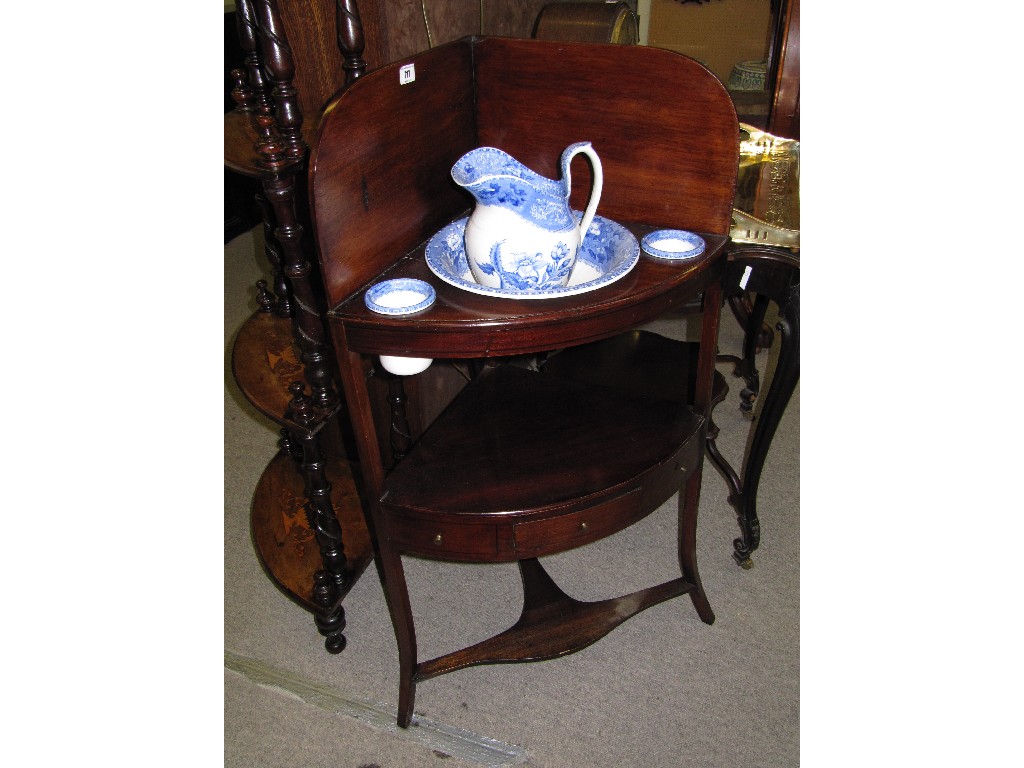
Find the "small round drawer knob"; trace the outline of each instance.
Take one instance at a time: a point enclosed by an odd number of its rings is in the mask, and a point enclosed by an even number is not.
[[[588,530],[588,526],[586,522],[581,522],[579,528],[580,532],[585,532]]]
[[[434,545],[440,545],[443,543],[443,539],[442,535],[439,533],[434,536],[432,541]]]

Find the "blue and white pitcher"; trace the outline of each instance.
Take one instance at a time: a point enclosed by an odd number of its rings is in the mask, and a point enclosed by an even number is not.
[[[451,172],[453,179],[474,196],[476,203],[465,229],[465,251],[473,277],[481,285],[514,291],[542,290],[567,285],[581,244],[595,215],[603,185],[601,162],[589,141],[568,146],[561,155],[562,180],[556,181],[538,175],[503,151],[493,147],[483,147],[472,150],[457,161]],[[569,206],[571,188],[570,163],[579,152],[585,154],[593,166],[593,181],[589,202],[581,220],[577,221]]]

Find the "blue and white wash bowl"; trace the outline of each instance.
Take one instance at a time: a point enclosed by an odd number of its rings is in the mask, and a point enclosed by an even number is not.
[[[480,147],[464,155],[453,166],[451,174],[455,182],[472,194],[476,202],[465,228],[465,254],[473,279],[482,286],[509,291],[535,292],[565,286],[569,283],[581,244],[587,237],[601,196],[603,177],[600,161],[590,142],[579,142],[566,147],[560,158],[562,178],[557,181],[540,176],[503,151],[493,147]],[[584,154],[590,161],[593,171],[591,194],[585,211],[579,220],[568,207],[571,188],[570,163],[577,154]]]
[[[471,270],[465,247],[465,234],[468,217],[461,218],[443,228],[430,239],[426,248],[426,262],[432,273],[444,282],[471,293],[499,298],[522,300],[557,298],[589,292],[618,281],[627,275],[639,262],[640,248],[637,239],[629,230],[617,223],[601,216],[595,216],[590,224],[567,283],[521,288],[509,285],[495,287],[478,283]]]

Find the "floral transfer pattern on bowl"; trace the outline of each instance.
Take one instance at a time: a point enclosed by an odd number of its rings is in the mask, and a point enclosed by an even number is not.
[[[426,250],[426,262],[431,271],[442,280],[454,286],[477,294],[515,299],[540,299],[574,295],[594,290],[619,280],[635,267],[639,259],[639,243],[633,234],[619,224],[600,216],[595,216],[589,228],[566,286],[551,285],[542,287],[534,272],[534,265],[525,257],[515,273],[515,280],[505,287],[496,288],[479,284],[473,278],[465,251],[464,234],[468,217],[462,218],[443,228],[429,240]],[[522,289],[516,288],[516,284],[528,286]]]
[[[566,284],[575,263],[571,249],[565,243],[557,242],[550,255],[539,252],[522,251],[507,253],[507,241],[501,239],[490,250],[489,261],[480,261],[477,265],[478,269],[486,275],[497,275],[500,288],[518,292],[541,291]]]

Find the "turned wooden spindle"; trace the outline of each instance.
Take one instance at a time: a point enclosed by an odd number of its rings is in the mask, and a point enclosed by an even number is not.
[[[332,377],[319,299],[313,287],[313,268],[302,247],[302,228],[297,221],[294,202],[294,175],[287,175],[264,179],[264,191],[276,214],[275,238],[282,248],[283,272],[290,282],[294,304],[293,327],[296,342],[300,350],[306,378],[312,390],[313,401],[317,407],[328,409],[336,405],[338,401]]]
[[[272,312],[274,304],[274,297],[267,288],[267,282],[261,279],[256,282],[257,293],[257,302],[260,308],[259,311],[268,314]]]
[[[308,523],[318,545],[324,568],[315,574],[311,599],[318,608],[315,622],[319,632],[325,636],[325,646],[331,653],[339,653],[344,649],[346,642],[342,632],[345,626],[344,611],[339,600],[347,590],[350,577],[344,546],[342,530],[336,515],[331,498],[332,487],[326,476],[326,465],[318,433],[291,433],[288,443],[293,456],[298,452],[305,487],[306,502],[304,509]],[[298,419],[310,411],[308,398],[303,395],[302,382],[295,382],[289,388],[293,395],[293,412]],[[297,441],[299,448],[297,452],[291,448]]]
[[[269,94],[261,64],[258,46],[258,33],[255,13],[252,0],[236,0],[236,24],[240,45],[245,54],[244,65],[248,87],[251,91],[252,105],[252,112],[270,114],[272,110]]]
[[[273,208],[262,193],[256,195],[256,202],[261,211],[264,234],[264,252],[271,266],[274,283],[274,293],[276,300],[273,309],[275,316],[288,318],[293,316],[293,307],[291,286],[284,274],[280,248],[275,238],[274,215]]]
[[[407,453],[412,443],[411,430],[409,426],[406,407],[407,397],[404,386],[404,377],[388,373],[386,374],[388,385],[388,400],[390,405],[391,417],[390,443],[393,463],[397,464]]]
[[[315,432],[291,432],[288,441],[290,449],[297,443],[300,447],[302,468],[306,485],[305,491],[307,500],[306,510],[310,525],[317,537],[328,574],[339,588],[345,583],[345,557],[341,541],[341,531],[334,513],[330,495],[331,486],[325,475],[325,462],[319,442],[319,435]],[[289,414],[297,423],[309,425],[315,417],[310,398],[305,395],[303,382],[295,381],[287,387],[292,396],[288,408]]]
[[[348,642],[342,633],[346,625],[346,620],[343,606],[339,603],[332,608],[335,591],[330,578],[325,571],[317,571],[314,577],[313,600],[320,610],[314,619],[318,631],[325,636],[325,647],[331,653],[336,654],[342,652]]]
[[[276,126],[284,142],[284,154],[290,159],[300,161],[306,157],[306,147],[301,135],[303,117],[298,102],[296,89],[292,83],[295,69],[293,56],[275,3],[268,1],[257,3],[256,15],[264,67],[272,87],[270,91],[275,110]]]
[[[338,592],[344,588],[347,576],[346,559],[342,539],[342,532],[336,517],[331,500],[332,487],[325,474],[325,460],[316,435],[301,437],[302,460],[301,465],[306,485],[307,502],[306,507],[308,521],[320,548],[324,568]]]
[[[343,57],[343,68],[345,72],[345,85],[349,85],[364,74],[366,69],[366,63],[362,56],[365,44],[363,29],[358,9],[355,0],[336,0],[336,21],[338,45]]]
[[[279,257],[283,272],[291,287],[293,330],[305,369],[306,379],[312,390],[313,403],[317,408],[330,409],[337,405],[338,399],[334,386],[322,317],[321,301],[313,285],[313,265],[303,245],[304,230],[299,221],[296,200],[296,175],[303,170],[306,148],[301,136],[302,117],[291,81],[294,71],[291,53],[274,0],[260,0],[256,13],[265,68],[272,83],[275,111],[272,117],[257,113],[256,119],[259,135],[256,146],[259,157],[264,196],[272,209],[274,225],[272,240],[280,247]]]
[[[289,430],[285,428],[279,430],[280,436],[278,442],[278,447],[281,452],[290,456],[295,457],[294,450]]]
[[[294,381],[289,385],[288,390],[292,396],[288,406],[288,414],[292,419],[301,424],[309,424],[315,417],[311,399],[305,395],[305,386],[303,382],[299,381]]]
[[[231,70],[230,75],[234,85],[231,91],[231,95],[236,104],[236,109],[241,112],[250,113],[254,112],[254,94],[247,82],[246,71],[242,68],[235,68]]]
[[[345,648],[345,639],[341,633],[345,625],[344,612],[340,604],[340,598],[347,589],[350,576],[343,541],[343,534],[334,509],[331,497],[332,487],[326,475],[326,461],[320,445],[320,434],[315,431],[282,429],[278,445],[299,462],[304,482],[305,505],[304,509],[308,524],[317,542],[324,568],[315,574],[311,599],[318,608],[315,622],[318,629],[326,638],[325,645],[329,652],[338,653]],[[316,419],[311,400],[306,394],[303,381],[294,381],[287,387],[292,396],[288,406],[288,415],[299,424],[309,425]]]

